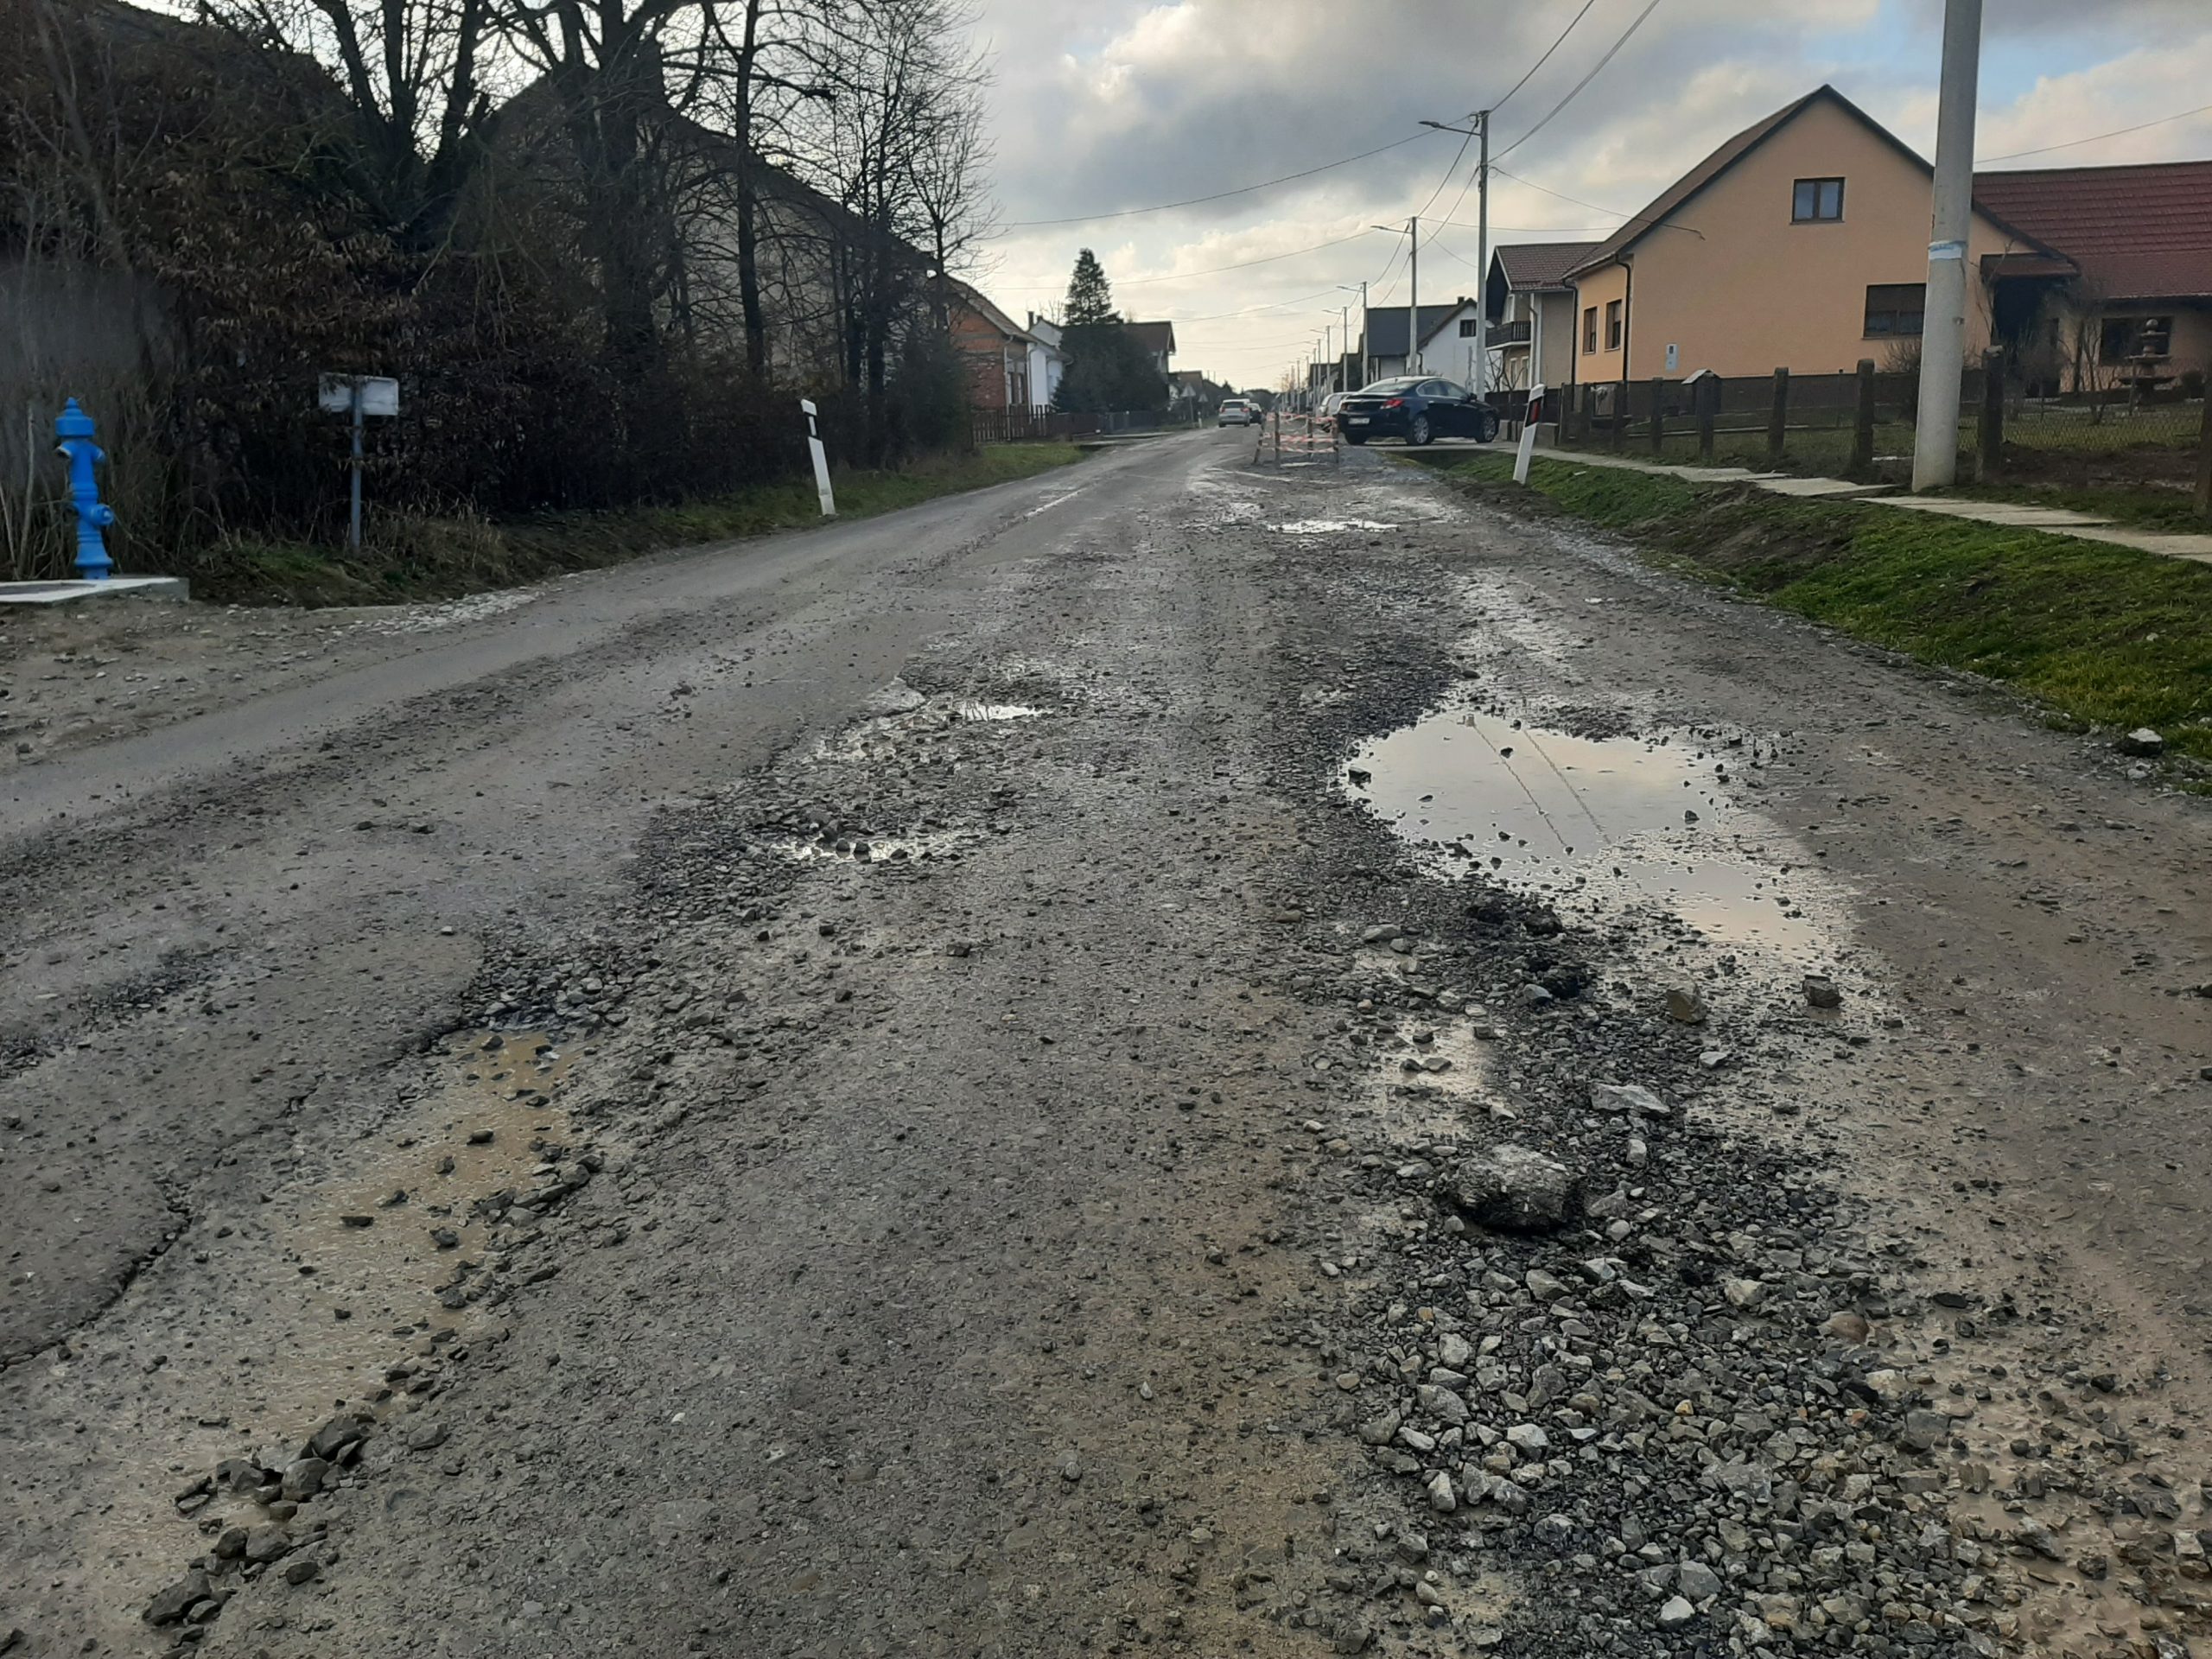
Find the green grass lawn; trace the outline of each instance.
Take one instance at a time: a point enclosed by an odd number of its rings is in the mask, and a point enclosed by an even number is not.
[[[1911,514],[1858,503],[1797,501],[1752,491],[1541,458],[1534,465],[1529,492],[1512,486],[1508,456],[1439,457],[1432,463],[1455,486],[1522,511],[1536,500],[1619,534],[1676,567],[1931,664],[1972,671],[2012,685],[2070,719],[2120,728],[2154,727],[2177,752],[2212,760],[2212,567],[2050,534]]]
[[[623,562],[673,548],[723,542],[823,524],[813,481],[803,477],[684,504],[594,512],[552,513],[499,522],[468,517],[436,518],[400,514],[372,516],[366,545],[359,551],[236,537],[202,550],[186,570],[196,596],[224,602],[328,606],[451,597]],[[933,457],[893,471],[846,470],[833,476],[840,522],[864,518],[954,493],[1025,478],[1074,462],[1084,452],[1071,443],[1016,443],[988,447],[974,454]]]

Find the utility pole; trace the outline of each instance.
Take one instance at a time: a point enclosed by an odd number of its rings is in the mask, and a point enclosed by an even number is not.
[[[1487,334],[1488,213],[1490,134],[1490,111],[1484,110],[1477,113],[1480,147],[1478,176],[1478,281],[1474,370],[1471,390],[1478,403],[1488,391]]]
[[[1418,214],[1408,220],[1409,239],[1409,280],[1408,374],[1416,375],[1421,372],[1420,345],[1418,328]]]
[[[1469,378],[1474,396],[1479,400],[1487,391],[1487,330],[1488,199],[1490,164],[1490,110],[1476,111],[1471,118],[1477,124],[1471,129],[1426,119],[1420,124],[1440,130],[1454,132],[1479,139],[1480,146],[1477,178],[1478,205],[1478,250],[1477,265],[1480,280],[1473,357]]]
[[[1368,283],[1363,281],[1357,286],[1361,300],[1363,320],[1361,340],[1362,347],[1361,359],[1358,368],[1358,385],[1364,386],[1371,378],[1370,362],[1367,350],[1369,327],[1368,303]],[[1351,286],[1339,284],[1340,291],[1353,292]],[[1351,338],[1347,332],[1346,348],[1349,354]]]
[[[1915,493],[1950,486],[1956,480],[1959,411],[1968,285],[1966,256],[1973,213],[1972,185],[1982,0],[1946,0],[1933,197],[1912,485]]]
[[[1351,340],[1349,330],[1348,305],[1340,305],[1339,309],[1342,331],[1342,346],[1332,365],[1332,389],[1344,392],[1352,389],[1347,385],[1338,384],[1343,378],[1343,359],[1350,355]]]

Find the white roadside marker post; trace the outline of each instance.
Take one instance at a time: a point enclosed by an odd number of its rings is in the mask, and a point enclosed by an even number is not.
[[[1527,411],[1519,440],[1514,472],[1514,480],[1517,485],[1527,486],[1537,427],[1541,417],[1543,387],[1539,384],[1531,387],[1529,395]]]
[[[822,514],[824,518],[835,518],[836,513],[824,445],[818,434],[817,407],[810,399],[801,398],[798,403],[807,420],[808,442]]]

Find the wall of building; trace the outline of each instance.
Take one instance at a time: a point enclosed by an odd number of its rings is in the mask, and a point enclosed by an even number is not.
[[[1607,383],[1626,378],[1624,350],[1633,346],[1637,320],[1628,318],[1624,348],[1608,348],[1605,323],[1607,305],[1615,302],[1626,302],[1630,295],[1627,268],[1613,264],[1590,274],[1577,283],[1572,334],[1574,343],[1575,379],[1582,383]],[[1596,325],[1596,350],[1586,350],[1586,314],[1594,310]]]
[[[1531,295],[1534,327],[1530,351],[1530,383],[1554,388],[1572,382],[1575,377],[1576,296],[1572,292]]]
[[[1865,334],[1868,285],[1925,283],[1932,187],[1929,175],[1882,137],[1832,103],[1815,103],[1671,216],[1635,245],[1629,362],[1598,360],[1589,378],[1688,375],[1708,368],[1726,376],[1758,375],[1782,365],[1803,374],[1848,371],[1865,357],[1883,364],[1898,341]],[[1844,179],[1841,220],[1793,224],[1793,185],[1799,178]],[[1981,283],[1970,283],[1967,348],[1971,359],[1990,340],[1990,306]],[[1984,255],[2015,250],[2020,245],[1978,213],[1968,242],[1970,272]],[[1668,345],[1679,346],[1676,367],[1666,364]],[[1590,305],[1593,289],[1586,283],[1581,303]]]
[[[1026,409],[1029,401],[1023,388],[1010,385],[1009,364],[1007,340],[997,327],[975,312],[961,307],[953,308],[950,331],[955,349],[968,369],[971,401],[976,409],[1002,411],[1018,403]],[[1027,379],[1027,354],[1021,358],[1021,379]]]

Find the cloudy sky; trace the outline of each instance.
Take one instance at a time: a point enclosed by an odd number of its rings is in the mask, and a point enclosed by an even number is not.
[[[1583,0],[979,0],[978,29],[995,54],[995,181],[1001,227],[978,273],[980,284],[1015,316],[1056,302],[1077,247],[1098,252],[1125,315],[1177,322],[1177,365],[1242,385],[1274,385],[1349,303],[1357,329],[1357,297],[1335,286],[1369,281],[1370,302],[1406,302],[1405,239],[1367,228],[1424,211],[1423,300],[1472,293],[1478,281],[1471,151],[1454,167],[1460,139],[1419,129],[1421,118],[1454,121],[1503,98],[1582,9]],[[1728,134],[1828,80],[1925,154],[1932,153],[1942,0],[1662,0],[1615,58],[1543,130],[1503,154],[1554,108],[1643,13],[1648,0],[1592,0],[1586,16],[1497,116],[1491,219],[1497,241],[1605,234]],[[1986,0],[1978,155],[1986,161],[2152,121],[2212,102],[2212,22],[2204,0]],[[2212,157],[2212,111],[2130,134],[2005,162],[2038,166]],[[1410,143],[1289,184],[1166,212],[1126,211],[1213,194],[1374,149],[1419,133]]]

